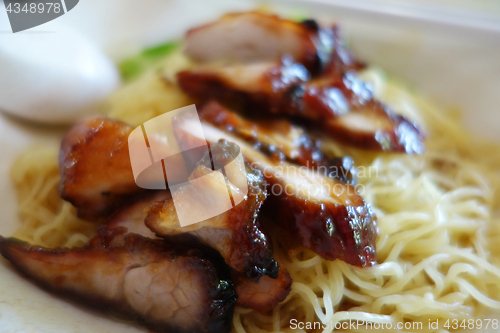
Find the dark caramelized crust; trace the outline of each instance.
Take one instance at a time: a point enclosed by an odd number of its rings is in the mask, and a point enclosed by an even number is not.
[[[290,248],[302,246],[312,250],[327,260],[339,259],[356,266],[364,267],[376,264],[376,253],[375,244],[377,235],[376,218],[367,204],[340,205],[327,203],[315,200],[308,200],[292,195],[283,194],[279,196],[271,196],[264,207],[265,215],[271,217],[283,230],[285,241]]]
[[[278,196],[271,196],[266,206],[266,215],[272,215],[274,221],[280,222],[284,234],[287,238],[291,247],[302,245],[313,250],[325,258],[331,260],[338,258],[347,262],[363,266],[371,264],[363,260],[373,261],[375,250],[373,246],[376,238],[376,233],[372,225],[373,214],[369,211],[368,207],[358,200],[360,206],[356,207],[340,205],[332,205],[321,201],[305,200],[296,195],[289,195],[283,193]],[[302,145],[303,142],[311,142],[310,138],[297,127],[292,125],[286,121],[267,122],[266,125],[244,119],[215,102],[209,102],[200,112],[200,118],[219,128],[237,136],[245,141],[253,144],[253,148],[267,154],[268,149],[264,149],[263,145],[274,146],[273,150],[274,154],[268,155],[274,162],[289,161],[306,166],[313,170],[330,170],[343,181],[353,182],[353,177],[349,171],[352,166],[346,168],[336,159],[319,158],[320,151],[314,151],[315,145],[310,144]],[[352,201],[356,194],[354,188],[345,186],[340,183],[330,183],[341,191],[351,191],[352,198],[347,201]],[[268,177],[268,181],[273,185],[286,186],[280,179]],[[325,220],[325,225],[316,222],[318,216]],[[334,230],[338,241],[333,242],[329,239],[334,235]],[[317,168],[313,166],[323,166],[327,168]],[[276,158],[283,155],[288,158]],[[356,251],[347,251],[353,247]],[[293,132],[301,133],[299,136]],[[314,154],[318,156],[313,160]],[[354,222],[356,227],[351,227]],[[357,242],[358,238],[363,241]]]
[[[357,70],[363,68],[341,38],[338,26],[321,27],[313,19],[297,23],[258,13],[229,14],[216,22],[190,31],[186,37],[186,52],[195,58],[206,62],[220,60],[215,64],[204,65],[178,73],[179,84],[184,91],[200,101],[215,99],[233,108],[239,109],[250,115],[268,118],[272,116],[286,116],[300,119],[341,143],[365,149],[413,153],[423,153],[423,135],[412,122],[394,113],[381,103],[375,100],[371,91],[357,76]],[[234,62],[221,62],[221,60],[238,60]],[[239,31],[243,26],[250,30]],[[220,43],[214,42],[220,37]]]
[[[302,102],[303,111],[312,123],[320,127],[332,138],[342,143],[365,149],[412,153],[422,153],[424,149],[423,140],[424,136],[412,122],[400,115],[394,113],[386,106],[375,99],[371,87],[361,80],[356,72],[350,71],[342,77],[334,78],[323,78],[310,81],[305,87]]]
[[[217,217],[228,224],[227,228],[205,226],[192,231],[173,230],[167,227],[162,227],[162,221],[166,220],[177,219],[177,215],[171,218],[173,203],[170,199],[165,201],[155,202],[150,208],[145,224],[157,235],[169,242],[200,242],[213,248],[221,254],[229,266],[238,271],[253,281],[258,281],[264,274],[275,278],[278,273],[278,268],[272,257],[272,245],[269,238],[256,218],[252,218],[238,228],[233,227],[241,222],[241,217],[247,214],[243,204]]]
[[[310,135],[301,127],[293,124],[287,120],[269,120],[263,121],[246,119],[224,107],[215,101],[210,101],[201,108],[199,113],[200,119],[222,130],[226,131],[251,144],[253,148],[265,154],[275,162],[285,161],[300,165],[320,172],[331,177],[350,183],[355,181],[354,177],[355,169],[351,157],[332,157],[322,151],[324,141]]]
[[[294,63],[287,56],[281,60],[273,62],[262,62],[247,64],[213,65],[213,64],[199,66],[193,69],[182,71],[177,74],[178,82],[180,86],[186,93],[195,98],[202,101],[213,99],[219,100],[232,107],[237,107],[252,115],[272,115],[283,114],[287,110],[300,110],[300,98],[303,93],[302,84],[310,79],[310,74],[302,64]]]
[[[231,272],[232,278],[238,298],[236,305],[241,307],[254,309],[261,312],[266,312],[271,310],[281,302],[285,300],[291,290],[292,279],[284,266],[280,264],[278,278],[274,279],[264,275],[257,283],[250,280],[240,273],[233,270]]]
[[[291,290],[291,285],[292,281],[284,266],[279,264],[279,276],[275,279],[265,275],[260,278],[258,282],[251,281],[247,276],[232,269],[231,275],[235,291],[238,297],[237,306],[254,309],[260,311],[268,311],[285,299]],[[155,234],[143,224],[146,216],[145,208],[164,198],[169,198],[168,192],[163,192],[154,196],[150,196],[121,211],[104,227],[110,232],[118,228],[125,228],[129,231],[150,238],[156,238]],[[192,237],[182,237],[186,235],[180,235],[167,237],[167,242],[174,244],[189,244],[193,247],[199,244],[199,239]],[[244,241],[251,238],[245,237]],[[277,254],[274,254],[275,259]]]
[[[270,183],[271,194],[264,208],[264,214],[271,217],[281,228],[282,235],[288,247],[293,248],[303,246],[312,250],[324,258],[330,260],[339,259],[356,266],[364,267],[376,264],[376,255],[375,246],[377,234],[376,218],[372,212],[352,185],[311,173],[295,171],[288,171],[284,174],[280,174],[281,169],[274,173],[268,169],[266,180]]]
[[[245,141],[226,131],[221,130],[205,122],[202,127],[207,140],[215,140],[222,138],[235,143],[239,146],[246,159],[255,167],[261,170],[268,184],[268,192],[273,201],[268,205],[269,209],[279,216],[275,221],[280,224],[282,234],[291,248],[301,245],[311,249],[328,259],[341,259],[353,265],[362,266],[369,266],[376,263],[375,244],[377,229],[375,218],[368,207],[352,185],[324,175],[307,168],[303,168],[285,161],[275,161]],[[184,131],[186,135],[197,135],[192,124],[188,121],[179,125],[179,131]],[[301,235],[302,230],[309,231],[305,234]]]
[[[260,171],[253,169],[245,160],[243,178],[248,188],[248,192],[236,206],[218,215],[198,223],[181,227],[176,211],[174,201],[170,199],[154,203],[150,208],[145,221],[147,226],[156,234],[170,241],[174,241],[182,235],[185,240],[187,235],[217,250],[224,258],[227,264],[235,270],[243,274],[253,281],[258,281],[261,276],[266,275],[273,277],[278,276],[278,268],[273,258],[272,243],[258,221],[258,215],[260,208],[266,197],[266,187],[264,179]],[[211,145],[211,156],[216,170],[227,164],[227,162],[233,160],[239,152],[233,150],[234,144],[224,141]],[[185,195],[191,199],[199,195],[190,187],[185,190],[181,189],[178,196]],[[201,167],[210,162],[210,156],[206,156],[200,162],[200,167],[193,172],[199,171]],[[243,180],[232,178],[230,170],[226,169],[227,176],[234,184]],[[212,196],[219,188],[215,186],[212,189]],[[182,147],[183,138],[178,137],[178,141]],[[220,191],[228,191],[225,187]]]
[[[122,236],[118,231],[113,234],[103,234],[81,249],[69,249],[65,248],[51,249],[30,246],[15,239],[6,239],[0,236],[0,253],[6,258],[19,270],[50,291],[82,301],[90,305],[130,318],[134,318],[156,332],[229,332],[231,328],[232,314],[236,298],[227,268],[216,256],[212,257],[208,250],[169,245],[162,240],[154,240],[133,234]]]
[[[61,173],[61,183],[60,188],[62,198],[70,202],[77,207],[79,216],[90,219],[96,217],[108,215],[125,203],[135,194],[144,191],[136,185],[132,171],[128,147],[128,136],[132,128],[121,122],[100,117],[80,121],[67,133],[62,143],[59,156],[59,162]]]
[[[323,43],[326,54],[324,58],[324,67],[322,73],[322,75],[329,77],[342,77],[347,72],[351,70],[360,70],[365,67],[355,56],[348,46],[346,42],[342,37],[340,28],[337,24],[333,26],[329,27],[318,28],[319,34]],[[302,23],[305,24],[318,24],[313,20],[307,20]]]
[[[283,62],[273,66],[255,65],[217,66],[195,68],[178,73],[179,84],[185,92],[201,101],[215,99],[225,104],[243,111],[249,115],[267,118],[281,116],[297,118],[330,137],[342,143],[365,149],[413,153],[423,153],[423,135],[414,124],[400,115],[394,113],[381,103],[374,99],[372,90],[358,77],[355,71],[349,71],[344,76],[334,77],[321,77],[308,81],[308,75],[302,73],[306,70],[301,65]],[[270,72],[282,74],[271,76]],[[250,81],[242,78],[253,77]],[[276,70],[277,66],[281,66],[281,70]]]
[[[101,217],[108,217],[121,208],[155,192],[146,190],[138,186],[134,178],[129,151],[129,140],[136,140],[137,138],[130,139],[131,127],[121,122],[103,117],[96,117],[81,121],[71,128],[63,140],[59,155],[59,161],[61,176],[60,190],[62,198],[72,203],[78,210],[78,215],[85,218],[94,220]],[[169,162],[177,166],[173,173],[169,174],[168,182],[179,182],[186,177],[183,157],[177,153]],[[166,156],[173,155],[176,148],[167,144],[164,136],[159,135],[149,138],[147,143],[154,144],[162,149]],[[162,176],[161,182],[166,181]],[[143,136],[138,140],[144,140]]]

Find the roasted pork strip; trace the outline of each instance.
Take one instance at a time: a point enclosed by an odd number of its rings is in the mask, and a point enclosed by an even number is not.
[[[151,192],[138,186],[135,180],[130,159],[129,147],[131,127],[122,122],[103,117],[96,117],[81,121],[71,128],[63,140],[59,154],[59,164],[61,171],[61,182],[60,189],[62,198],[72,203],[78,209],[78,215],[84,218],[101,221],[100,217],[108,217],[122,207],[132,203]],[[176,166],[173,173],[169,173],[168,182],[180,181],[188,176],[182,155],[173,153],[176,149],[166,144],[164,137],[154,136],[148,138],[147,144],[154,144],[164,150],[166,156],[173,154],[169,161]],[[144,140],[143,136],[133,139]],[[166,181],[162,176],[161,182]],[[162,142],[157,144],[156,139]]]
[[[124,203],[126,198],[130,202],[154,192],[141,190],[134,182],[128,152],[127,137],[131,130],[126,124],[103,118],[97,118],[80,123],[74,127],[66,137],[61,150],[61,165],[68,167],[62,169],[62,196],[79,208],[82,216],[100,216],[115,210]],[[265,185],[258,186],[257,181],[265,182],[260,175],[254,175],[250,182],[250,193],[242,203],[233,209],[228,221],[223,219],[227,225],[195,231],[185,227],[169,233],[163,232],[163,237],[193,231],[203,242],[220,250],[233,269],[246,273],[249,278],[256,280],[263,275],[277,276],[279,270],[272,258],[271,245],[254,216],[265,198]],[[241,182],[247,183],[246,176],[239,180],[229,173],[234,184]],[[172,201],[165,206],[171,205],[172,213],[177,216]],[[205,201],[202,194],[198,202]],[[233,195],[239,192],[233,188]],[[185,192],[185,197],[193,194]],[[227,191],[225,184],[222,190]]]
[[[238,299],[235,306],[239,306],[265,312],[271,309],[285,299],[288,295],[291,289],[292,279],[282,264],[279,264],[279,276],[275,279],[268,276],[262,276],[257,283],[253,281],[243,274],[231,269],[231,276]],[[159,200],[171,197],[166,191],[155,196],[150,196],[143,200],[136,203],[132,206],[121,211],[104,227],[110,231],[119,228],[125,228],[129,231],[150,238],[156,238],[156,236],[150,229],[145,226],[144,221],[147,214],[144,209],[150,206]],[[182,243],[186,239],[172,237],[170,240],[176,243]],[[188,242],[184,244],[194,244]]]
[[[179,84],[184,91],[200,101],[215,99],[225,104],[242,110],[247,114],[266,118],[280,116],[284,116],[301,119],[305,123],[332,138],[343,143],[364,149],[414,153],[423,153],[423,135],[413,123],[402,116],[394,113],[386,106],[376,100],[369,86],[361,80],[355,71],[350,71],[341,76],[323,76],[310,80],[307,70],[299,64],[289,62],[286,58],[281,62],[270,64],[205,65],[193,69],[182,71],[177,74]]]
[[[79,216],[90,219],[96,217],[108,215],[122,205],[135,194],[143,191],[136,185],[131,168],[128,147],[128,135],[132,128],[121,122],[100,117],[80,121],[68,132],[62,143],[59,156],[59,162],[61,173],[61,183],[60,188],[62,198],[70,202],[77,207]]]
[[[60,189],[62,198],[70,202],[77,208],[79,216],[92,220],[101,220],[100,217],[108,217],[120,208],[137,200],[146,195],[149,191],[139,187],[136,183],[132,169],[129,151],[129,136],[133,128],[122,122],[103,117],[96,117],[81,121],[71,128],[63,140],[60,151],[59,158],[61,177]],[[186,168],[179,166],[185,164],[183,158],[179,153],[173,156],[170,162],[178,166],[169,176],[169,182],[186,178]],[[152,140],[158,140],[162,143],[155,145],[163,148],[166,153],[175,149],[163,143],[165,138],[155,136],[148,139],[150,144],[156,143]],[[143,136],[138,140],[144,140]],[[162,178],[162,183],[166,180]]]
[[[261,312],[266,312],[271,310],[280,303],[285,300],[291,290],[291,285],[293,281],[288,272],[282,264],[279,264],[279,273],[278,277],[274,279],[268,276],[261,277],[258,283],[252,281],[242,274],[232,270],[231,274],[233,282],[238,298],[236,305],[241,307],[254,309]]]
[[[323,140],[311,136],[301,127],[293,124],[287,120],[270,120],[262,121],[246,119],[231,111],[214,101],[210,101],[200,109],[199,115],[201,119],[222,130],[230,133],[247,142],[252,144],[254,148],[264,153],[275,162],[286,161],[319,171],[331,177],[338,178],[342,182],[354,183],[356,170],[351,157],[336,157],[330,156],[322,151],[323,145]]]
[[[320,74],[329,77],[342,77],[347,72],[351,70],[355,70],[357,71],[362,69],[366,66],[358,60],[348,46],[346,41],[342,37],[341,29],[337,24],[330,27],[320,27],[315,20],[306,20],[302,24],[311,25],[310,29],[316,29],[320,37],[323,41],[324,64],[326,64]]]
[[[298,63],[294,63],[291,58],[285,56],[282,60],[270,62],[227,64],[212,64],[200,65],[192,69],[181,71],[177,75],[179,85],[186,93],[200,101],[214,99],[221,101],[230,106],[239,108],[251,115],[269,116],[296,114],[301,108],[300,100],[304,92],[303,84],[310,79],[310,74],[304,66]]]
[[[286,54],[291,56],[296,62],[301,63],[309,70],[315,73],[338,64],[339,60],[344,61],[347,68],[353,67],[357,68],[359,65],[339,37],[338,28],[334,27],[320,27],[314,20],[307,20],[301,23],[279,18],[278,16],[254,12],[227,14],[217,21],[190,30],[185,37],[185,53],[196,61],[209,62],[221,60],[232,61],[276,61]]]
[[[184,188],[179,189],[174,199],[157,202],[151,206],[146,220],[146,225],[159,236],[171,241],[182,235],[192,237],[217,250],[224,258],[229,266],[254,281],[258,281],[261,276],[266,275],[276,278],[278,274],[278,267],[273,258],[272,245],[270,240],[258,221],[258,215],[260,208],[266,197],[266,184],[260,171],[252,169],[247,162],[235,168],[241,170],[241,174],[227,167],[228,163],[236,159],[239,153],[237,147],[225,140],[211,145],[211,156],[206,156],[201,161],[191,177],[197,173],[210,173],[212,169],[206,167],[210,160],[214,162],[215,171],[224,167],[234,199],[237,192],[234,188],[234,184],[241,183],[248,188],[248,192],[240,197],[240,202],[232,208],[220,214],[197,223],[185,226],[181,226],[176,208],[180,201],[183,206],[189,205],[194,201],[194,205],[190,210],[199,209],[207,199],[204,193],[208,192],[190,184]],[[224,186],[220,187],[207,182],[202,185],[209,188],[210,196],[208,204],[212,205],[212,197],[217,196],[217,191],[222,191],[221,195],[227,194],[228,188]],[[187,140],[177,138],[180,145]]]
[[[162,240],[154,240],[133,234],[123,235],[115,230],[114,234],[108,233],[96,238],[85,247],[78,249],[69,249],[65,248],[49,249],[28,245],[17,240],[0,237],[0,253],[6,258],[20,271],[50,291],[79,300],[96,307],[119,314],[128,318],[134,318],[154,331],[165,332],[231,332],[232,314],[236,298],[228,271],[221,259],[212,256],[205,250],[170,245]]]
[[[343,77],[331,78],[320,78],[312,80],[304,85],[304,93],[301,99],[302,112],[307,117],[309,122],[320,128],[332,138],[342,143],[364,149],[411,153],[423,153],[424,149],[423,139],[424,135],[415,124],[401,115],[395,113],[389,108],[374,98],[372,88],[360,79],[358,74],[354,71],[349,71]]]
[[[275,221],[281,225],[281,230],[290,247],[295,247],[301,245],[313,250],[320,255],[329,260],[340,259],[357,266],[369,266],[376,263],[375,244],[377,230],[375,216],[352,185],[340,181],[306,168],[300,168],[296,165],[284,161],[276,162],[250,144],[228,132],[223,131],[204,121],[203,127],[204,135],[207,140],[216,140],[223,138],[238,145],[246,159],[255,167],[261,170],[268,184],[268,189],[272,202],[268,205],[270,210],[275,211]],[[179,119],[177,137],[199,135],[193,130],[195,124],[189,119]]]

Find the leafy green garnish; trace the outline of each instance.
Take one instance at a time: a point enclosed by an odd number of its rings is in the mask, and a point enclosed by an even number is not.
[[[303,14],[297,14],[289,17],[289,19],[298,23],[300,23],[309,19],[310,19],[310,17]]]
[[[287,18],[298,23],[300,23],[309,19],[311,19],[312,16],[310,15],[308,10],[304,8],[298,8],[288,13]]]
[[[166,43],[148,48],[144,50],[139,54],[124,60],[118,66],[122,77],[124,81],[129,81],[136,78],[146,70],[156,63],[161,59],[171,53],[179,47],[181,43],[178,41],[173,41]]]
[[[153,47],[146,49],[142,52],[142,55],[146,57],[155,58],[162,57],[169,54],[180,46],[180,42],[178,41],[173,41],[171,42],[170,42]]]
[[[123,80],[125,81],[129,81],[136,77],[137,77],[145,70],[145,66],[143,63],[142,59],[138,56],[136,57],[127,59],[121,62],[118,67]]]

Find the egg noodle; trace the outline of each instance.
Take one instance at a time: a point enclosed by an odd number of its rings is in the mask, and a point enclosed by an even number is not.
[[[368,326],[349,327],[338,324],[348,322],[384,324],[386,329],[414,332],[446,332],[453,329],[445,326],[446,320],[480,318],[488,312],[500,314],[500,245],[500,223],[495,214],[499,207],[498,199],[500,160],[500,148],[494,144],[480,141],[468,134],[461,124],[458,113],[440,109],[415,95],[402,84],[387,77],[380,69],[369,69],[363,73],[364,78],[372,82],[377,96],[395,110],[420,124],[426,133],[426,154],[412,155],[366,152],[329,143],[325,148],[337,155],[351,155],[358,166],[370,167],[376,171],[359,178],[360,192],[377,214],[379,235],[376,246],[379,265],[367,268],[354,267],[341,261],[326,261],[311,251],[300,248],[283,253],[284,264],[294,280],[289,297],[269,313],[239,308],[235,310],[233,331],[238,333],[279,332],[305,332],[309,326],[318,332],[344,331],[355,332],[374,331]],[[57,163],[57,147],[30,150],[18,159],[12,169],[12,178],[18,190],[21,227],[15,236],[32,243],[50,247],[61,246],[81,246],[95,233],[96,225],[76,218],[74,207],[60,198],[58,189],[60,178]],[[110,98],[110,116],[127,122],[135,126],[164,112],[189,104],[189,99],[171,82],[164,82],[156,70],[125,86]],[[187,65],[187,61],[175,53],[165,61],[172,73]],[[396,323],[422,323],[421,327],[408,325],[396,328]],[[275,251],[281,251],[281,244],[275,240]],[[439,327],[429,327],[429,322],[439,322]]]
[[[58,146],[52,147],[36,147],[32,148],[19,157],[12,167],[11,172],[11,177],[16,186],[18,202],[18,212],[21,222],[21,226],[13,236],[29,243],[46,247],[55,247],[62,246],[71,247],[82,246],[94,235],[96,227],[94,223],[84,221],[76,217],[76,209],[68,202],[61,199],[59,191],[60,176],[58,164]]]

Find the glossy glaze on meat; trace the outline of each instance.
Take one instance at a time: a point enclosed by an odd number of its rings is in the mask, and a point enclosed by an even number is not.
[[[285,300],[291,290],[291,286],[293,281],[288,272],[282,264],[279,264],[279,273],[278,277],[274,279],[268,276],[261,277],[258,283],[252,281],[242,274],[232,270],[231,274],[235,290],[238,296],[238,299],[236,305],[241,307],[254,309],[261,312],[266,312],[271,310],[280,303]]]
[[[206,102],[200,113],[205,137],[199,138],[189,130],[189,122],[173,129],[180,145],[191,138],[216,142],[204,156],[181,156],[176,162],[197,163],[188,181],[200,179],[225,166],[241,151],[245,157],[244,163],[224,170],[226,183],[216,188],[209,179],[205,183],[216,197],[218,191],[229,191],[234,208],[202,222],[186,226],[180,224],[171,190],[154,193],[136,186],[130,163],[128,137],[132,129],[124,123],[100,117],[84,120],[72,128],[62,143],[60,155],[62,197],[77,207],[79,216],[97,220],[111,216],[108,223],[100,228],[97,236],[81,249],[43,249],[0,236],[0,253],[22,272],[49,290],[126,317],[133,317],[152,330],[160,332],[230,332],[234,305],[269,312],[287,297],[291,290],[292,278],[273,252],[271,240],[258,220],[264,216],[270,219],[290,249],[303,245],[329,260],[339,259],[360,267],[376,264],[375,242],[377,234],[376,217],[354,188],[354,167],[351,159],[325,156],[320,140],[309,135],[303,127],[318,130],[341,143],[365,149],[415,153],[423,152],[423,136],[415,125],[374,99],[371,88],[359,79],[356,71],[363,67],[343,41],[337,26],[320,27],[313,19],[298,23],[273,16],[253,12],[227,15],[218,21],[189,31],[184,49],[189,57],[204,64],[178,74],[179,84],[187,93],[203,102],[215,99],[246,113],[247,119],[224,108],[216,102]],[[181,188],[175,195],[197,198],[196,189]],[[168,179],[173,185],[186,181],[187,174],[178,174],[179,179]],[[234,205],[243,182],[248,189]],[[337,169],[334,176],[320,167]],[[242,166],[245,172],[243,179],[238,171]]]
[[[342,37],[341,30],[338,25],[328,26],[321,27],[315,20],[306,20],[301,23],[308,26],[309,26],[311,30],[315,29],[318,33],[319,38],[322,42],[319,54],[323,54],[322,68],[319,74],[329,77],[342,77],[347,72],[351,70],[360,70],[365,67],[355,56],[348,46],[346,42]]]
[[[285,299],[288,295],[291,289],[292,279],[282,264],[279,264],[279,276],[274,279],[266,275],[261,277],[258,282],[252,281],[244,274],[232,269],[231,276],[238,299],[235,306],[239,306],[265,312],[271,309]],[[102,227],[110,231],[119,228],[125,228],[129,231],[150,238],[156,238],[156,236],[150,229],[145,226],[144,220],[147,214],[146,209],[158,201],[167,198],[167,201],[170,197],[169,192],[163,192],[154,196],[150,196],[119,212],[107,225]],[[169,241],[173,244],[196,244],[200,241],[196,239],[187,240],[181,236],[179,237],[170,237],[165,241]]]
[[[346,205],[328,205],[321,201],[304,201],[296,195],[289,195],[282,193],[277,196],[271,196],[266,206],[266,214],[273,216],[274,221],[280,221],[292,248],[301,245],[314,250],[329,260],[336,258],[332,253],[345,253],[341,259],[351,263],[357,262],[360,266],[368,265],[374,255],[372,246],[377,234],[372,225],[373,215],[352,187],[346,187],[340,183],[325,183],[338,188],[340,192],[351,192],[353,197],[345,201],[358,200],[359,207],[354,208]],[[311,158],[320,152],[313,149],[308,149],[311,145],[301,146],[305,142],[310,142],[310,138],[297,127],[285,121],[267,122],[266,125],[246,120],[215,102],[211,102],[206,104],[200,112],[201,119],[244,140],[248,143],[254,143],[256,138],[260,143],[252,147],[264,153],[269,151],[262,143],[276,147],[272,149],[275,153],[270,156],[275,164],[285,161],[290,161],[303,166],[315,165]],[[333,174],[340,176],[338,180],[351,183],[354,181],[351,171],[354,165],[347,160],[318,158],[315,166],[323,166]],[[281,179],[270,178],[271,186],[279,185],[280,188],[293,184],[293,174],[285,184]],[[352,229],[360,230],[360,234],[364,234],[366,239],[360,244],[356,244],[355,240],[357,235],[351,233]],[[336,227],[344,228],[337,231],[339,242],[329,242]],[[343,248],[358,248],[352,253],[359,253],[353,256]],[[315,223],[317,217],[325,221],[325,226]],[[285,156],[289,158],[276,158],[277,154]],[[324,168],[312,168],[313,171],[320,171]],[[367,251],[366,255],[359,256],[363,251]],[[366,263],[360,258],[368,259]],[[356,228],[351,227],[355,222]],[[270,172],[264,173],[270,175]]]
[[[229,64],[213,64],[201,65],[192,69],[179,72],[177,76],[180,87],[191,96],[201,101],[213,99],[219,100],[232,107],[237,107],[252,115],[270,116],[282,114],[287,114],[286,109],[293,113],[301,108],[300,99],[303,92],[302,84],[310,79],[310,74],[304,66],[298,63],[294,63],[290,58],[285,56],[282,60],[271,62],[265,62]]]
[[[258,216],[260,208],[266,197],[266,185],[261,172],[252,168],[246,161],[243,167],[243,180],[231,176],[231,170],[226,169],[230,187],[239,182],[244,181],[248,188],[248,192],[239,204],[224,213],[191,225],[181,226],[173,199],[156,202],[150,208],[146,220],[146,224],[153,232],[169,241],[174,241],[182,235],[185,239],[194,238],[215,249],[223,256],[227,264],[236,271],[240,272],[253,281],[258,281],[261,276],[265,275],[275,278],[278,274],[278,267],[273,258],[272,245],[268,236],[259,223]],[[206,164],[210,165],[210,157],[216,171],[234,159],[239,153],[239,149],[231,143],[225,141],[221,141],[211,145],[211,156],[206,156],[200,161],[198,166],[193,173],[202,172],[211,172],[211,168],[207,168]],[[185,194],[191,201],[198,196],[198,192],[190,187],[179,189],[178,198]],[[227,191],[226,187],[220,188],[214,185],[211,196],[215,195],[214,191]],[[178,143],[186,142],[185,137],[178,137]],[[197,206],[203,198],[196,200]]]
[[[352,185],[285,161],[277,162],[245,141],[204,121],[203,129],[206,140],[216,140],[221,137],[238,145],[247,160],[255,167],[261,170],[268,184],[269,204],[265,203],[272,212],[276,212],[275,220],[281,227],[282,234],[291,248],[301,245],[310,249],[329,260],[340,259],[357,266],[369,266],[376,263],[375,244],[377,230],[375,216]],[[197,135],[190,120],[179,125],[179,131],[184,131],[186,135]]]
[[[338,259],[359,267],[371,266],[377,263],[375,245],[377,235],[376,218],[368,205],[359,201],[340,204],[329,203],[325,200],[309,199],[299,195],[292,195],[283,194],[275,196],[271,196],[264,210],[267,216],[271,217],[282,228],[288,247],[293,248],[303,246],[313,251],[328,260]]]
[[[313,19],[298,23],[259,13],[229,14],[213,23],[191,30],[186,37],[186,53],[196,59],[206,63],[195,68],[178,73],[178,81],[184,91],[200,101],[216,99],[232,108],[236,108],[253,116],[258,115],[265,118],[283,116],[297,118],[341,143],[365,149],[413,153],[423,153],[423,135],[411,121],[389,110],[386,106],[374,99],[372,91],[356,74],[362,67],[341,37],[338,25],[321,27]],[[310,61],[306,61],[302,54],[315,54],[315,65]],[[242,27],[251,28],[244,33],[238,31]],[[301,38],[290,31],[302,31]],[[223,46],[215,48],[218,37]],[[277,37],[277,30],[282,37]],[[300,40],[311,41],[305,43]],[[257,39],[261,34],[263,38]]]
[[[275,162],[286,161],[303,166],[348,183],[354,183],[356,170],[351,157],[337,157],[329,156],[322,151],[323,141],[310,135],[301,127],[293,124],[287,120],[248,120],[224,107],[215,101],[210,101],[201,108],[199,114],[201,119],[222,130],[228,132],[253,145],[253,148],[265,154]]]
[[[80,121],[67,133],[62,143],[59,156],[59,163],[61,171],[61,183],[60,188],[62,198],[72,203],[78,210],[79,216],[90,219],[97,217],[108,215],[125,203],[129,201],[133,195],[144,191],[135,184],[131,167],[128,148],[128,136],[132,128],[121,122],[101,117],[97,117]]]
[[[60,189],[62,198],[72,203],[78,209],[78,215],[86,219],[95,220],[102,217],[108,217],[121,208],[138,200],[152,192],[138,186],[134,178],[129,151],[129,136],[133,128],[122,122],[103,117],[95,117],[81,121],[72,127],[63,140],[59,155],[59,162],[61,173],[61,180]],[[170,162],[179,165],[169,176],[168,182],[180,181],[186,177],[183,157],[176,153]],[[154,145],[162,148],[166,156],[174,154],[175,148],[165,144],[165,138],[160,136],[154,136],[148,139],[151,145],[156,140],[160,141]],[[145,140],[142,136],[139,140]],[[160,181],[165,182],[164,177]]]
[[[375,99],[370,85],[361,80],[355,71],[349,71],[344,76],[336,78],[320,78],[312,80],[305,85],[304,93],[301,99],[302,103],[302,112],[306,115],[310,123],[321,128],[325,134],[338,141],[345,144],[365,149],[397,152],[416,153],[423,153],[424,149],[423,140],[424,136],[415,124],[404,117],[395,113],[385,105]]]
[[[104,118],[95,118],[76,125],[66,137],[61,150],[61,165],[70,165],[63,170],[62,195],[76,206],[83,215],[88,217],[101,216],[116,210],[125,203],[130,203],[146,195],[147,191],[142,190],[136,186],[132,174],[127,146],[127,138],[130,128],[125,124]],[[272,258],[271,246],[255,215],[265,198],[265,190],[261,176],[255,174],[250,181],[251,194],[244,203],[233,209],[228,221],[224,220],[228,225],[221,228],[206,228],[194,232],[197,238],[221,251],[232,267],[255,280],[264,275],[276,276],[278,269]],[[173,203],[167,201],[163,210],[167,210],[173,207]],[[168,231],[173,234],[184,233],[187,229]],[[132,214],[130,210],[120,215]],[[170,236],[164,230],[164,236]],[[247,175],[254,175],[254,170]],[[175,209],[171,212],[175,215]],[[242,181],[247,182],[246,178]]]
[[[48,290],[106,310],[128,318],[136,318],[140,323],[157,332],[230,332],[234,305],[236,298],[228,271],[221,259],[202,249],[170,245],[162,240],[154,240],[133,234],[123,235],[117,229],[112,233],[107,231],[91,241],[86,247],[78,249],[47,249],[29,245],[12,238],[8,239],[0,237],[0,253],[6,258],[20,271]]]
[[[334,77],[323,76],[310,80],[307,70],[299,64],[288,63],[286,59],[282,62],[274,65],[242,64],[227,66],[203,66],[178,73],[179,84],[185,92],[201,101],[216,99],[251,116],[266,117],[286,116],[299,119],[309,126],[342,143],[364,149],[414,153],[423,153],[423,135],[412,122],[397,114],[375,99],[369,85],[363,82],[355,71],[348,71],[344,76]]]

